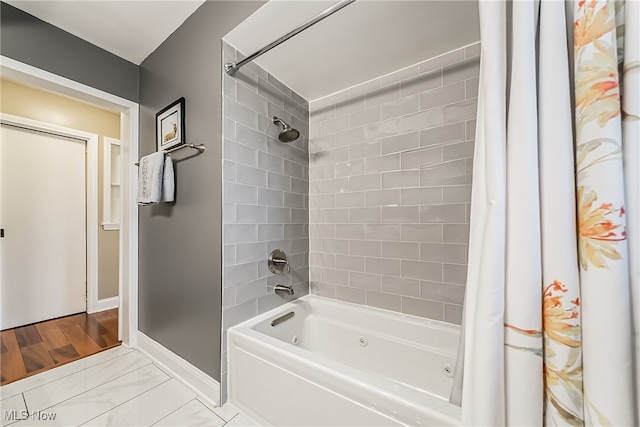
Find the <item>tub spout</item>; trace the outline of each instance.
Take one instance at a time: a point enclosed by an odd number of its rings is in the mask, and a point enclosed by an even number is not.
[[[277,294],[284,295],[288,295],[290,296],[294,294],[294,290],[293,290],[292,286],[289,286],[280,284],[276,284],[274,287],[274,292]]]

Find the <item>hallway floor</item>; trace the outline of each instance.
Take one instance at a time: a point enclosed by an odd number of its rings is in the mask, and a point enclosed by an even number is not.
[[[79,359],[119,345],[118,336],[118,308],[91,314],[81,313],[10,329],[0,332],[0,385],[5,385],[18,380]]]
[[[210,408],[192,391],[179,381],[166,373],[140,352],[120,346],[0,387],[0,405],[2,409],[1,426],[11,425],[16,427],[25,425],[52,426],[104,426],[108,425],[161,426],[257,426],[254,422],[229,404],[219,408]]]

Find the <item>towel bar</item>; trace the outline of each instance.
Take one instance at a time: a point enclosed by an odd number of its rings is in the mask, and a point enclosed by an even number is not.
[[[183,148],[189,148],[197,150],[201,153],[207,150],[204,144],[197,144],[199,145],[191,144],[183,144],[165,151],[168,153],[171,153],[175,151],[179,150]],[[135,165],[139,167],[139,162],[136,162]]]

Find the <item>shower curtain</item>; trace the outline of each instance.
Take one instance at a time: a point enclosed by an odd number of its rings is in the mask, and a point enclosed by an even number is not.
[[[638,1],[578,0],[574,1],[534,0],[505,1],[479,0],[482,52],[473,182],[469,261],[461,343],[451,401],[462,405],[463,425],[638,425],[638,377],[640,244],[639,42]]]

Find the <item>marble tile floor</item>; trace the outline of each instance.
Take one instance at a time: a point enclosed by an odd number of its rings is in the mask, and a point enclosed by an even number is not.
[[[225,426],[229,427],[258,426],[255,422],[230,404],[217,408],[211,408],[193,391],[154,364],[151,360],[139,352],[120,346],[0,387],[0,426],[165,426]]]

